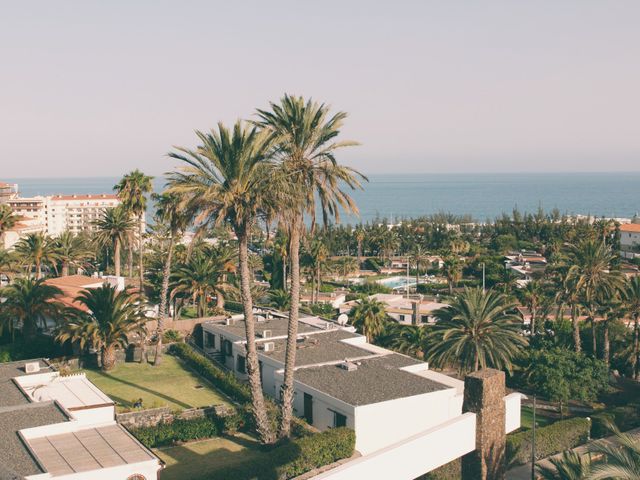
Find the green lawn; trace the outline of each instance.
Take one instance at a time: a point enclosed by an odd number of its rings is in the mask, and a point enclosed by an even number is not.
[[[190,370],[178,359],[172,356],[165,355],[160,366],[156,367],[146,363],[120,363],[112,370],[108,372],[103,372],[99,370],[85,370],[87,377],[113,400],[117,403],[119,412],[132,408],[134,403],[137,399],[142,398],[144,408],[150,408],[168,406],[175,410],[181,410],[186,408],[207,406],[224,403],[229,401],[207,381]]]
[[[240,435],[233,437],[212,439],[189,443],[185,445],[155,449],[154,452],[165,462],[166,466],[161,475],[163,480],[178,480],[203,477],[214,474],[219,469],[236,465],[259,458],[264,457],[264,461],[268,463],[268,453],[258,450],[259,443],[254,439],[246,435]]]
[[[521,428],[526,429],[531,429],[533,424],[533,411],[531,407],[525,406],[521,406]],[[542,427],[554,422],[555,420],[547,416],[547,412],[536,409],[536,423],[538,427]]]

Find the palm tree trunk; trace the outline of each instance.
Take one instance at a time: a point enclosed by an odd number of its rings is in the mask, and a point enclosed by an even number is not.
[[[314,270],[311,274],[311,304],[315,304],[315,281],[316,275],[315,277],[315,272]]]
[[[63,277],[65,277],[69,275],[69,264],[67,261],[63,261],[62,264],[62,269],[61,273]]]
[[[120,258],[121,254],[121,250],[120,239],[116,237],[114,244],[114,262],[115,276],[119,277],[121,272],[120,273],[121,267],[121,260]]]
[[[267,413],[266,406],[262,390],[259,365],[255,340],[255,326],[253,312],[253,304],[250,287],[250,280],[247,226],[236,231],[239,243],[239,260],[241,295],[243,305],[245,321],[246,351],[246,362],[248,378],[251,391],[253,412],[257,432],[263,444],[272,444],[275,440]]]
[[[129,242],[128,249],[128,277],[133,277],[133,251],[134,245],[133,232],[131,231],[130,230],[128,244]]]
[[[573,331],[573,336],[575,349],[577,353],[581,353],[581,342],[579,326],[578,319],[578,313],[574,304],[571,308],[571,312]]]
[[[156,366],[160,365],[162,357],[162,340],[164,328],[164,319],[167,315],[168,297],[169,282],[174,244],[174,237],[171,233],[169,241],[169,248],[165,262],[163,272],[163,278],[161,290],[161,296],[156,329],[157,339],[156,349],[154,363]]]
[[[632,373],[633,377],[636,381],[640,379],[640,374],[638,366],[638,357],[640,353],[640,314],[636,313],[634,316],[634,341],[633,348],[632,369]]]
[[[474,371],[478,371],[479,369],[479,354],[476,346],[476,349],[474,353]]]
[[[143,238],[144,232],[143,218],[143,214],[141,213],[138,220],[139,224],[139,285],[140,295],[144,297],[144,264],[143,260],[144,250],[144,242]]]
[[[610,361],[610,349],[609,326],[609,320],[605,320],[603,327],[604,327],[603,332],[603,359],[608,368],[609,367]]]
[[[282,261],[282,267],[283,287],[283,291],[287,292],[288,291],[287,284],[287,263],[285,258],[283,256]]]
[[[594,315],[593,317],[592,315],[591,319],[592,339],[593,358],[597,358],[597,348],[596,327],[596,323]]]
[[[358,241],[357,248],[357,255],[358,269],[362,268],[361,267],[362,248],[362,242],[360,241]]]
[[[42,275],[41,262],[38,258],[36,261],[36,279],[38,280],[42,278]]]
[[[302,218],[301,214],[294,217],[291,231],[290,246],[291,273],[290,306],[288,326],[288,335],[286,345],[285,366],[283,383],[282,388],[282,402],[281,421],[278,434],[279,438],[289,437],[291,425],[293,402],[293,385],[296,350],[296,344],[298,328],[298,323],[300,292],[300,271],[299,252],[301,231],[303,227]]]
[[[102,370],[105,371],[111,370],[116,364],[116,359],[115,350],[113,346],[103,347],[101,350],[101,358]]]
[[[532,306],[531,311],[531,326],[530,324],[531,330],[531,337],[533,338],[536,334],[536,316],[537,312],[535,307]]]

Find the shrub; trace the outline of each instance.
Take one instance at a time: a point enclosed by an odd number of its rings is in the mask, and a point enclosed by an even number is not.
[[[378,272],[381,270],[382,266],[383,265],[381,260],[380,259],[372,258],[367,258],[364,262],[364,269],[366,270],[370,270]]]
[[[205,418],[199,418],[197,419],[185,420],[179,419],[169,423],[161,423],[154,427],[143,427],[132,430],[132,434],[137,437],[139,441],[149,448],[170,445],[179,442],[209,438],[213,437],[218,435],[219,431],[218,425],[215,419]]]
[[[181,342],[183,338],[182,335],[179,331],[170,329],[163,332],[163,342],[166,343],[170,343]]]
[[[262,479],[281,480],[293,478],[314,469],[337,461],[352,456],[355,448],[355,431],[342,427],[327,430],[323,432],[292,440],[279,446],[268,452],[268,463],[262,458],[218,471],[212,476],[202,477],[202,480],[226,480],[232,478],[236,480]]]
[[[461,467],[461,460],[462,459],[458,458],[420,477],[420,480],[447,480],[460,479],[462,474]]]
[[[184,343],[178,343],[170,345],[169,353],[180,358],[186,362],[188,366],[206,379],[210,381],[214,386],[234,400],[240,403],[246,403],[250,401],[251,397],[249,388],[234,377],[233,373],[227,372],[215,366],[212,362],[202,355],[197,352],[190,346]]]
[[[549,426],[536,428],[536,459],[541,459],[585,443],[589,439],[590,421],[585,418],[574,418],[555,422]],[[532,432],[528,430],[507,435],[506,450],[507,465],[520,465],[529,462],[531,457],[531,440]]]

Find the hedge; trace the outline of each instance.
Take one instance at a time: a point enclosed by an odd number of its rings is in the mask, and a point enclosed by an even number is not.
[[[131,430],[132,434],[142,443],[146,446],[150,448],[169,445],[180,442],[210,438],[218,435],[220,431],[217,420],[209,418],[199,418],[197,419],[183,420],[179,419],[169,423],[161,423],[153,427],[142,427]]]
[[[355,448],[355,432],[345,427],[340,427],[289,441],[265,453],[267,458],[262,457],[236,466],[219,470],[214,474],[200,477],[200,480],[281,480],[290,479],[312,470],[352,456]]]
[[[419,476],[420,480],[448,480],[461,479],[461,458],[458,458],[420,477]]]
[[[550,425],[536,429],[536,459],[541,459],[588,442],[591,424],[590,420],[585,418],[574,418],[572,419],[558,421]],[[507,464],[512,466],[524,464],[531,460],[531,442],[532,432],[528,430],[508,435],[506,443],[506,454]]]
[[[240,403],[246,403],[251,401],[251,396],[249,387],[237,380],[233,374],[225,371],[215,366],[212,362],[188,345],[183,343],[179,343],[170,345],[169,353],[180,358],[187,363],[188,366],[210,382],[217,388],[234,400]]]

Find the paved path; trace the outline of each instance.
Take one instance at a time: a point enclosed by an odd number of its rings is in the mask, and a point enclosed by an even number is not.
[[[514,468],[506,472],[506,480],[531,480],[531,462]],[[602,441],[611,442],[616,438],[612,436],[602,440],[595,440],[574,449],[574,451],[580,454],[587,453],[589,445],[595,441]],[[561,454],[557,454],[538,461],[537,460],[536,465],[546,466],[550,466],[552,465],[549,459],[561,457]],[[638,428],[625,432],[636,437],[640,438],[640,428]]]

